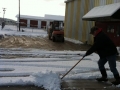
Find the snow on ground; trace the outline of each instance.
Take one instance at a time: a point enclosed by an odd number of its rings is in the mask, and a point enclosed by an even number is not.
[[[6,25],[3,30],[0,30],[0,34],[7,35],[13,35],[22,36],[20,35],[27,36],[31,36],[38,37],[36,36],[45,37],[47,36],[47,32],[45,30],[32,28],[22,28],[21,27],[21,32],[18,31],[16,26],[12,26]],[[22,31],[23,29],[24,31],[23,33]]]
[[[60,78],[81,59],[85,52],[86,51],[52,51],[33,49],[28,49],[16,48],[8,49],[4,48],[0,48],[0,85],[33,85],[41,87],[43,87],[48,90],[61,90],[60,88],[60,84],[62,81]],[[64,80],[71,79],[94,79],[101,76],[99,71],[98,69],[97,62],[99,58],[97,54],[94,53],[84,58],[70,73],[63,78]],[[31,32],[31,29],[23,29],[27,31],[23,32],[18,32],[16,28],[17,27],[9,26],[5,26],[5,28],[4,29],[0,31],[0,34],[9,35],[19,35],[36,36],[40,36],[44,37],[48,35],[47,34],[46,31],[41,29],[37,29]],[[21,55],[26,54],[24,55],[40,56],[40,58],[22,58],[8,59],[4,59],[3,60],[2,55],[7,55],[9,54],[13,54],[13,55],[17,54]],[[108,64],[106,64],[106,67],[108,75],[109,78],[113,78],[113,74],[110,72]],[[117,67],[120,73],[120,62],[117,62]]]

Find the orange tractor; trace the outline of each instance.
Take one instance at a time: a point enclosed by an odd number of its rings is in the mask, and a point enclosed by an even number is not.
[[[52,40],[54,42],[59,41],[64,42],[64,27],[63,29],[64,24],[63,21],[53,21],[50,26],[50,28],[48,28],[47,32],[48,30],[48,34],[49,40]]]

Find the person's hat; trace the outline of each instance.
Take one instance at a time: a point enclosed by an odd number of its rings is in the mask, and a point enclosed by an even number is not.
[[[90,33],[91,34],[95,33],[93,32],[95,31],[99,29],[97,28],[99,27],[95,26],[91,28]]]

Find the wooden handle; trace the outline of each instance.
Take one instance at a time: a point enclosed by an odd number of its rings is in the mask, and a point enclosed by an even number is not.
[[[74,67],[85,57],[82,57],[71,69],[65,74],[63,76],[61,79],[63,79]]]

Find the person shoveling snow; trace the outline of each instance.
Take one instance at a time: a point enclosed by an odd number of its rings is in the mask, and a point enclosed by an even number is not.
[[[84,56],[84,57],[89,55],[93,53],[93,52],[97,52],[97,53],[100,57],[99,61],[98,62],[99,69],[102,75],[102,77],[100,78],[95,79],[98,81],[108,81],[107,76],[107,75],[104,65],[108,62],[110,69],[114,76],[114,77],[116,80],[111,83],[115,85],[116,85],[120,84],[120,78],[119,73],[116,67],[116,56],[118,53],[116,46],[114,44],[110,38],[102,32],[102,29],[95,26],[91,28],[91,30],[90,35],[91,33],[94,37],[94,43],[92,47],[88,50]]]

